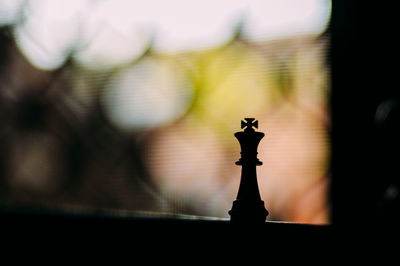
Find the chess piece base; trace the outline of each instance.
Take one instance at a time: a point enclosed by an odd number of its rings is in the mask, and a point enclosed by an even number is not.
[[[268,217],[268,212],[264,206],[264,201],[260,200],[255,201],[238,199],[233,202],[232,209],[228,212],[231,217],[231,222],[265,222],[267,215]]]

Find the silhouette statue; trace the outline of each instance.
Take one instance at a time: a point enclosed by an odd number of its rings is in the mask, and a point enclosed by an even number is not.
[[[233,203],[232,209],[228,212],[231,217],[231,222],[265,222],[268,212],[264,207],[264,203],[261,199],[258,187],[256,169],[256,165],[262,165],[262,163],[257,157],[257,148],[259,143],[264,136],[264,133],[255,131],[253,127],[258,128],[258,121],[254,121],[254,118],[245,118],[245,122],[241,120],[241,128],[245,128],[243,132],[237,132],[234,134],[240,143],[241,151],[241,158],[235,163],[242,166],[241,180],[236,200]]]

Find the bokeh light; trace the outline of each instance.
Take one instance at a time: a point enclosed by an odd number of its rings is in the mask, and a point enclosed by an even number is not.
[[[133,66],[123,70],[114,77],[105,89],[102,100],[106,111],[110,119],[118,127],[124,130],[137,130],[158,127],[172,121],[182,115],[190,105],[192,94],[192,89],[188,79],[181,70],[180,73],[176,66],[164,59],[146,58]]]
[[[156,0],[142,1],[117,0],[117,1],[61,0],[56,2],[47,0],[27,0],[28,6],[23,14],[23,23],[16,28],[16,38],[22,50],[30,61],[39,68],[52,69],[59,67],[73,48],[78,50],[75,56],[78,62],[94,67],[105,67],[112,65],[125,63],[140,56],[151,44],[155,51],[163,53],[210,48],[220,45],[232,38],[236,27],[242,26],[243,36],[251,40],[265,40],[303,34],[317,34],[324,30],[330,18],[330,0],[309,0],[297,1],[293,0],[275,1],[248,0],[222,1],[188,1],[180,0],[160,1]],[[13,4],[6,1],[2,13],[3,23],[10,21],[15,17],[21,1],[17,1]]]
[[[330,37],[326,30],[330,19],[331,2],[326,0],[247,0],[196,1],[174,0],[166,1],[38,0],[14,1],[0,0],[0,46],[4,55],[0,60],[0,109],[5,116],[0,116],[0,204],[39,206],[43,207],[105,209],[200,215],[227,218],[240,181],[240,168],[233,163],[240,157],[240,148],[233,134],[240,129],[240,119],[254,117],[259,120],[259,130],[267,134],[259,146],[259,159],[265,163],[258,170],[260,193],[270,213],[269,219],[313,223],[329,223],[329,205],[327,194],[329,179],[330,142],[328,132],[330,120],[327,102],[329,94],[329,65],[325,59]]]

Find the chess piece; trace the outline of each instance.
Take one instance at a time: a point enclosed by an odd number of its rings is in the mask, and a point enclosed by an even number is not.
[[[264,203],[261,199],[257,182],[256,165],[262,165],[262,163],[257,157],[257,148],[259,143],[264,136],[264,133],[255,131],[253,127],[258,128],[258,121],[254,121],[254,118],[245,118],[245,122],[241,120],[241,128],[245,128],[243,132],[237,132],[234,134],[240,143],[241,151],[241,158],[236,163],[236,165],[241,165],[242,167],[241,179],[237,196],[229,213],[232,222],[265,222],[268,212],[264,207]]]

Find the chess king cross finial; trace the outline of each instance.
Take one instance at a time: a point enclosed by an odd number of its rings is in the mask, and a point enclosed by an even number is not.
[[[241,123],[241,127],[242,129],[246,127],[246,129],[252,129],[252,127],[258,128],[258,120],[256,120],[253,118],[245,118],[246,122],[245,123],[242,119]]]

